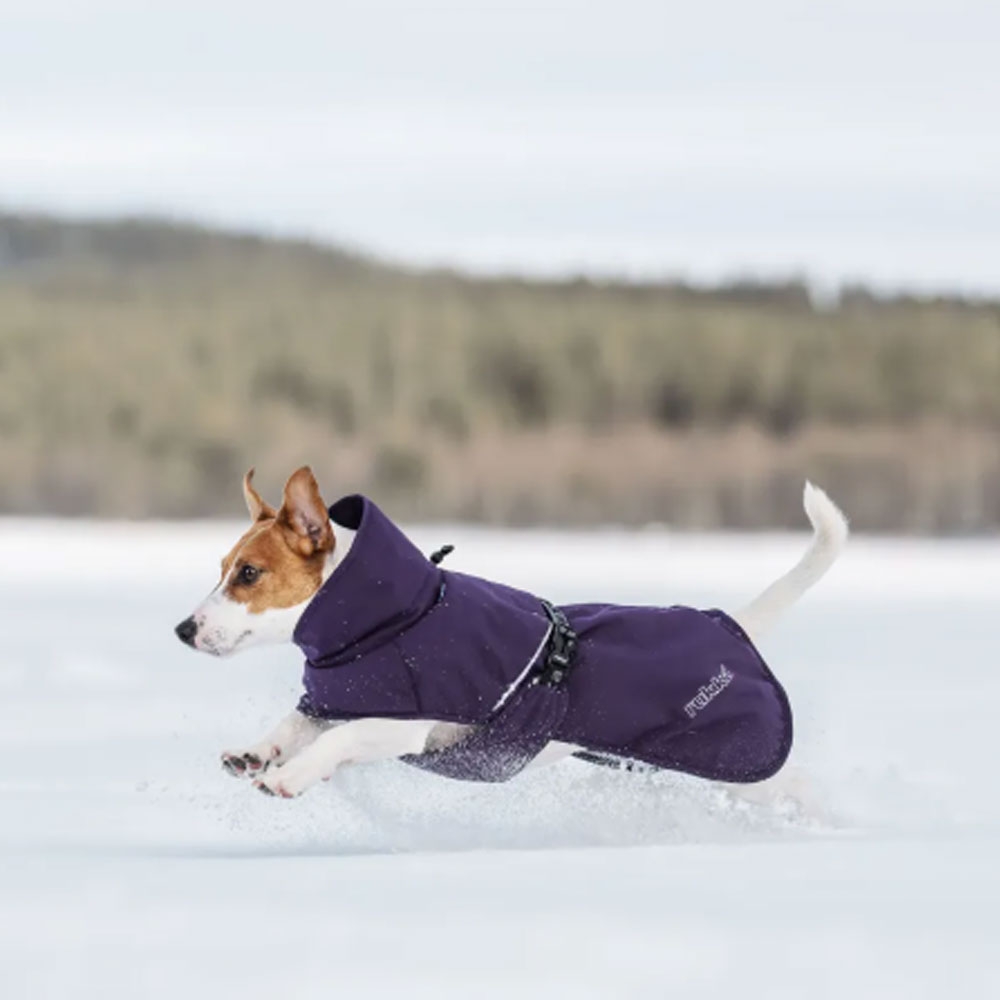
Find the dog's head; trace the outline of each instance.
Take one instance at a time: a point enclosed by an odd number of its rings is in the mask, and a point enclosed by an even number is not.
[[[221,656],[261,643],[291,640],[298,619],[329,573],[336,542],[326,508],[311,470],[305,466],[294,473],[285,485],[282,506],[276,510],[265,502],[254,489],[252,468],[245,476],[243,488],[252,523],[222,561],[220,583],[192,614],[174,629],[181,640],[199,650]]]

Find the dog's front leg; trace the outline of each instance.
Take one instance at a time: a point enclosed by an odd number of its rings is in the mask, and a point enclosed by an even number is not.
[[[273,765],[288,761],[311,743],[331,724],[294,711],[286,717],[262,740],[245,750],[229,750],[222,753],[221,760],[224,770],[237,777],[257,774]]]
[[[329,777],[343,764],[388,759],[423,752],[429,735],[437,723],[433,721],[382,719],[371,718],[350,721],[324,732],[299,754],[259,776],[254,784],[263,792],[288,798],[296,796],[312,785]]]

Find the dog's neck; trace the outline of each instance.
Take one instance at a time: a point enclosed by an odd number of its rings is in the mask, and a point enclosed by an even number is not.
[[[335,543],[333,550],[328,556],[323,569],[322,582],[324,584],[346,558],[354,543],[356,535],[356,531],[330,521],[331,527],[334,535]]]

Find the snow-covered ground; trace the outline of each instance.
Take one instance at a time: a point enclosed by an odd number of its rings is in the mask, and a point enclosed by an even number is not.
[[[672,775],[616,775],[570,761],[495,788],[456,784],[395,764],[358,767],[294,802],[265,798],[218,769],[217,750],[253,738],[294,700],[299,663],[293,648],[256,651],[221,663],[182,648],[170,631],[207,589],[236,525],[136,526],[0,521],[0,998],[114,998],[545,997],[907,998],[1000,996],[1000,806],[996,774],[1000,705],[1000,542],[854,541],[843,561],[763,645],[797,709],[796,763],[814,772],[827,816],[806,819],[787,806],[750,807],[703,783]],[[792,562],[806,537],[675,536],[668,533],[504,534],[441,527],[413,532],[425,549],[456,542],[450,565],[528,586],[556,600],[590,598],[735,605]]]

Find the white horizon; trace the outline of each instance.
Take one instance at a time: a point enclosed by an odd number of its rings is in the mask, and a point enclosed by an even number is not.
[[[342,246],[416,266],[532,276],[683,280],[702,285],[737,278],[804,281],[821,290],[859,282],[878,291],[997,295],[1000,285],[1000,131],[988,126],[1000,101],[1000,70],[991,48],[1000,31],[1000,9],[985,2],[955,4],[847,1],[831,11],[771,0],[750,10],[732,0],[718,0],[696,10],[639,0],[588,5],[496,3],[416,9],[400,0],[384,0],[361,9],[337,4],[234,5],[223,2],[132,5],[96,0],[86,7],[48,0],[6,12],[0,43],[0,200],[4,208],[81,216],[156,215]]]

